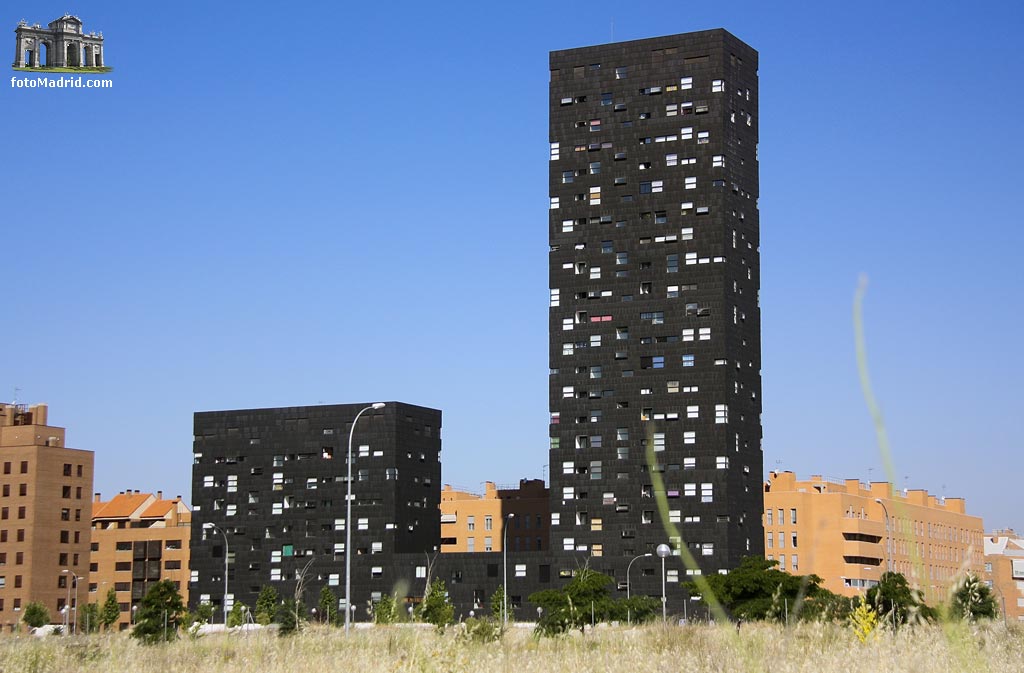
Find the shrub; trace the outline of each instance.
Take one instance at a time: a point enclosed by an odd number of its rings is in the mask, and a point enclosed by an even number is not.
[[[442,580],[436,579],[431,583],[420,607],[420,617],[423,621],[435,625],[442,633],[446,626],[452,623],[454,619],[454,607],[449,600],[445,584]]]
[[[466,640],[476,643],[487,643],[499,640],[502,636],[503,630],[500,621],[496,619],[485,617],[476,618],[472,617],[464,622],[461,637]]]
[[[241,601],[235,601],[229,614],[227,620],[227,627],[236,627],[244,625],[246,622],[248,608]]]
[[[962,578],[957,585],[952,597],[949,612],[950,617],[973,622],[981,618],[990,619],[995,618],[997,612],[995,599],[990,588],[976,576],[971,573]]]
[[[398,616],[395,598],[390,594],[383,594],[380,600],[373,607],[373,619],[376,624],[391,624],[398,621]]]
[[[338,604],[338,598],[328,586],[324,586],[321,590],[319,598],[318,609],[319,619],[328,624],[337,625],[343,622],[344,617],[340,614]]]
[[[288,598],[279,605],[274,619],[279,625],[279,636],[285,636],[290,635],[301,629],[303,618],[302,612],[299,606],[294,599]]]
[[[29,626],[35,628],[50,624],[50,614],[44,605],[38,602],[31,602],[25,606],[22,621]]]
[[[863,643],[867,641],[878,625],[878,613],[866,603],[862,602],[858,606],[852,613],[850,617],[850,625],[859,641]]]

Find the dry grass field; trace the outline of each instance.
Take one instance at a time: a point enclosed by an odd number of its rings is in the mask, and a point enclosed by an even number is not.
[[[441,636],[432,629],[396,626],[357,630],[347,639],[339,629],[311,628],[296,636],[281,639],[270,633],[209,636],[195,640],[185,638],[169,645],[145,647],[122,635],[82,637],[0,637],[0,673],[54,673],[131,671],[135,673],[242,673],[283,673],[342,670],[366,672],[463,672],[620,671],[629,673],[670,671],[773,672],[807,671],[816,673],[969,671],[973,673],[1024,671],[1024,631],[997,623],[974,627],[911,627],[894,634],[885,632],[861,645],[848,627],[829,624],[809,624],[788,628],[767,624],[745,624],[739,632],[732,626],[648,627],[637,628],[609,627],[556,639],[536,639],[528,629],[511,629],[500,643],[469,643],[454,627]]]

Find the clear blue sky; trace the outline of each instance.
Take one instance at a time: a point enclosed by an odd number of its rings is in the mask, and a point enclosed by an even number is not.
[[[723,26],[760,51],[760,125],[765,466],[840,477],[882,478],[881,462],[856,375],[850,308],[859,273],[870,275],[866,314],[874,386],[889,423],[899,484],[964,497],[988,527],[1024,525],[1019,484],[1024,471],[1022,395],[1021,134],[1024,11],[1019,3],[851,3],[680,2],[246,3],[33,0],[3,5],[9,59],[17,20],[45,23],[69,11],[106,36],[113,90],[29,90],[0,85],[3,307],[1,313],[0,399],[50,403],[52,422],[68,427],[70,445],[96,451],[96,489],[108,494],[126,487],[189,494],[192,411],[396,399],[444,409],[444,481],[468,487],[540,476],[547,460],[547,52],[612,40],[626,40]]]

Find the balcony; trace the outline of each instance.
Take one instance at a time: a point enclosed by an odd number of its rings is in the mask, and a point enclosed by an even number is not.
[[[845,557],[852,557],[875,558],[880,560],[885,557],[885,548],[884,541],[876,543],[857,541],[844,540],[842,547],[842,555]]]
[[[840,525],[840,529],[842,533],[846,533],[868,535],[881,538],[885,535],[885,525],[883,521],[867,519],[842,517]]]

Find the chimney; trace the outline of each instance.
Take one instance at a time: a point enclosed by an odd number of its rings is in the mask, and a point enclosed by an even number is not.
[[[157,500],[161,500],[163,499],[163,495],[162,490],[158,490],[156,494],[156,498]]]
[[[93,503],[97,503],[101,502],[101,495],[99,492],[95,493],[94,492]]]

